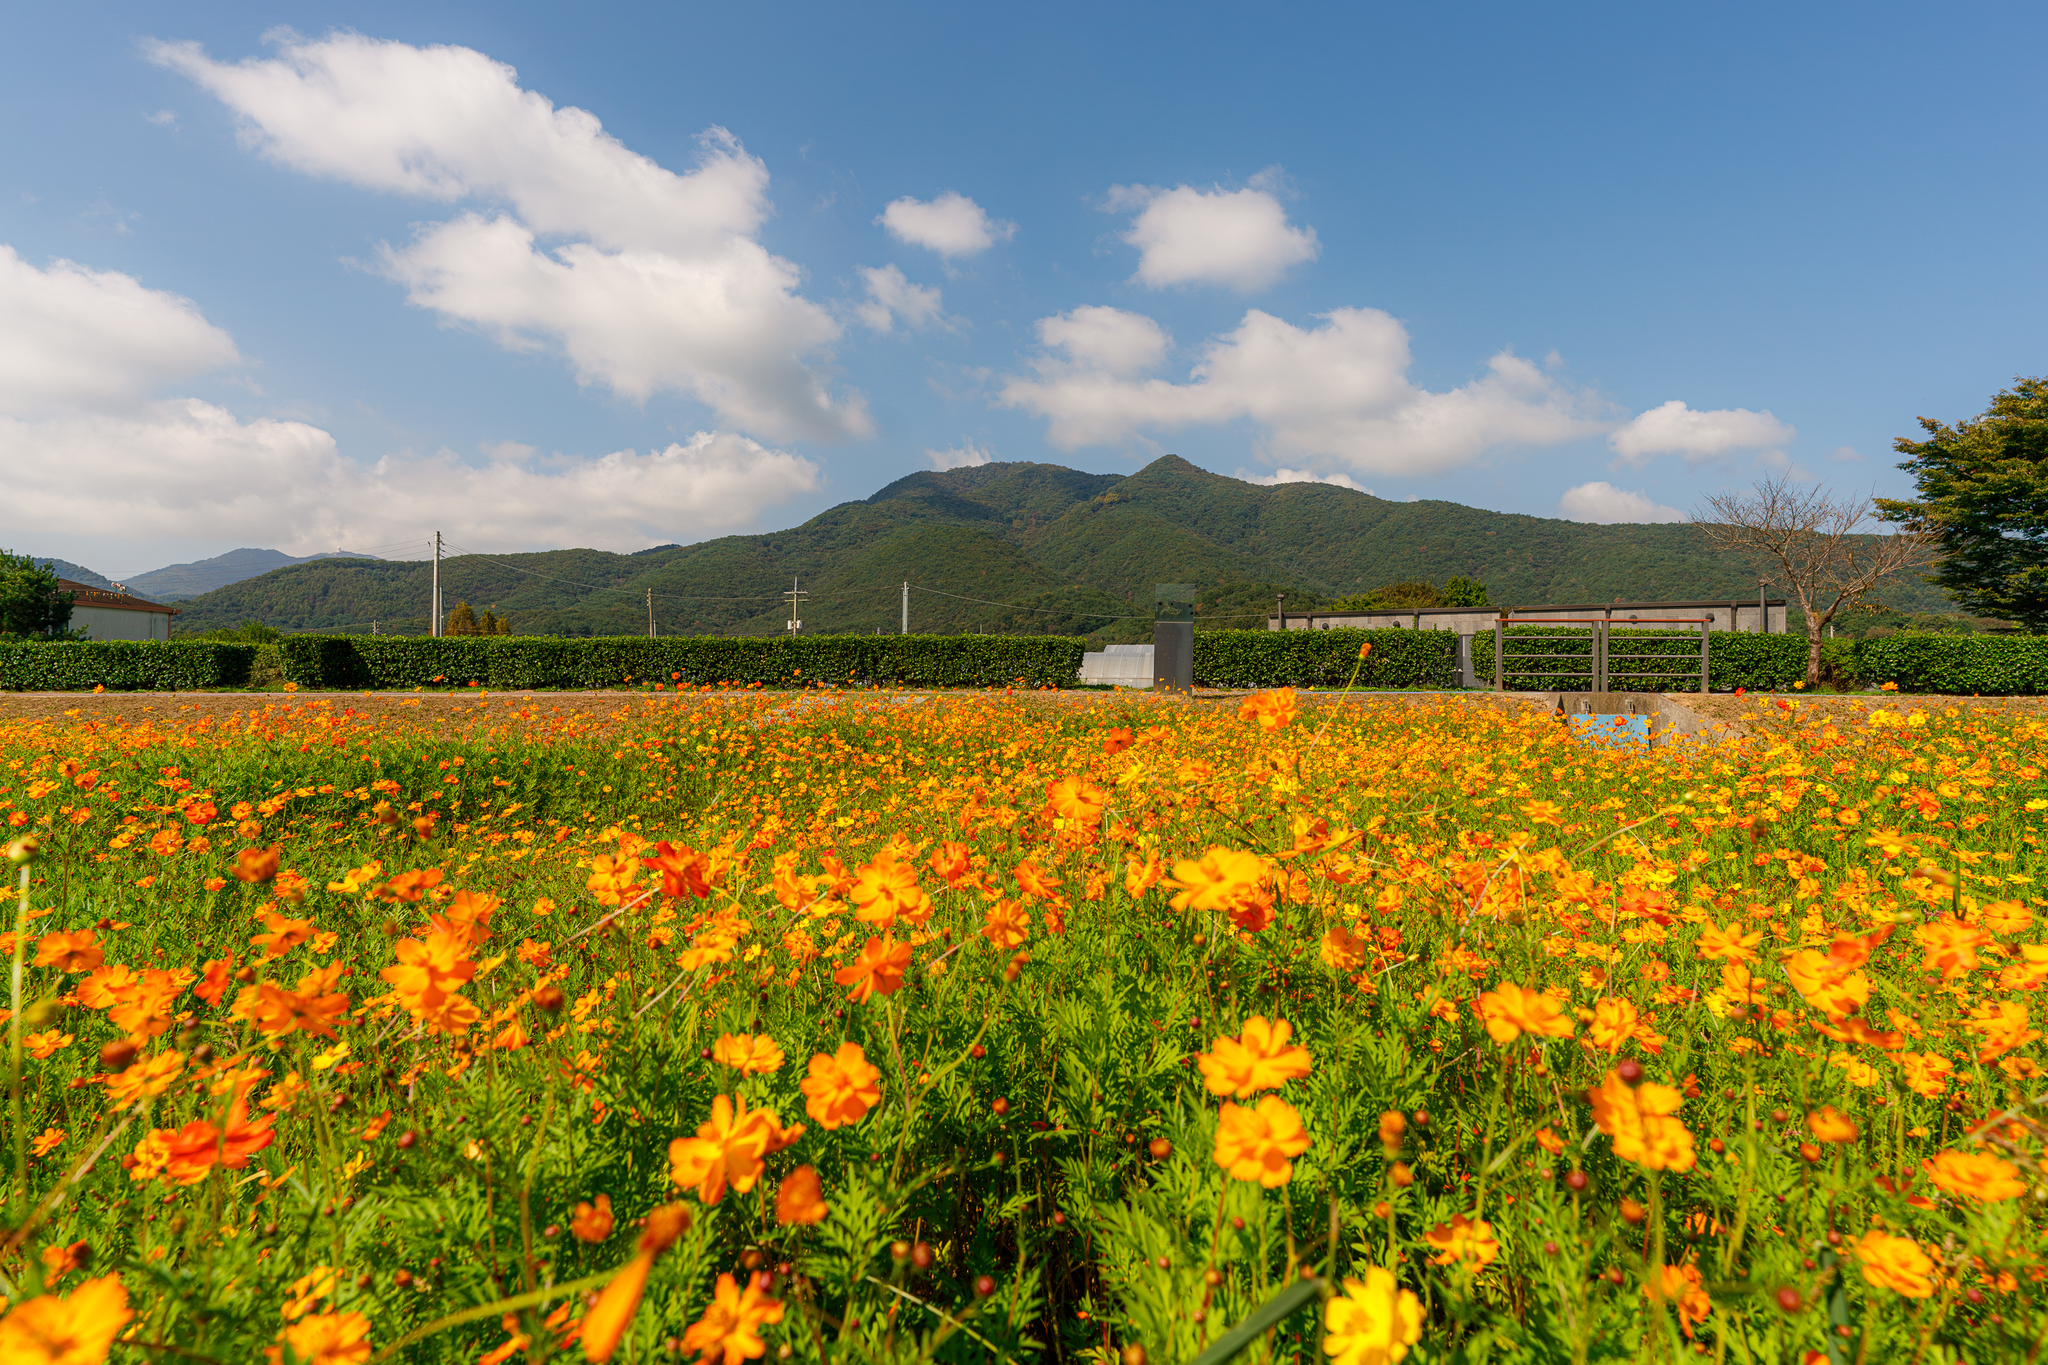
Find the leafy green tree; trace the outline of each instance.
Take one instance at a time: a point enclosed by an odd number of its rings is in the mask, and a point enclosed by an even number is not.
[[[456,607],[447,614],[443,633],[448,636],[468,636],[483,633],[474,609],[465,601],[458,603]]]
[[[1446,606],[1470,608],[1483,608],[1491,606],[1485,584],[1477,579],[1463,577],[1452,577],[1447,581],[1442,595]]]
[[[61,590],[55,570],[31,557],[0,550],[0,635],[42,640],[76,638],[69,626],[75,598],[73,593]]]
[[[2048,632],[2048,378],[2016,378],[2012,387],[1997,393],[1984,413],[1953,426],[1920,417],[1927,440],[1896,439],[1895,450],[1909,458],[1899,466],[1916,476],[1918,498],[1911,500],[1877,499],[1880,517],[1932,535],[1941,555],[1935,572],[1926,576],[1972,613],[2014,621],[2033,634]]]

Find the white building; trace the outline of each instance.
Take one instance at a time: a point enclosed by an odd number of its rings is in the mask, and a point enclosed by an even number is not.
[[[59,589],[75,595],[70,627],[84,631],[90,640],[168,641],[170,637],[170,618],[178,613],[177,609],[145,600],[122,591],[111,591],[59,578]]]

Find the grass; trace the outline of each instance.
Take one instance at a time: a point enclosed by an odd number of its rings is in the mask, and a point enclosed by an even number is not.
[[[1586,747],[1547,716],[1465,698],[1295,710],[1291,693],[1199,706],[1131,696],[1065,706],[1027,695],[928,698],[696,693],[571,705],[499,698],[363,715],[324,699],[213,713],[0,720],[1,806],[38,848],[21,867],[0,1259],[0,1356],[70,1329],[76,1360],[419,1360],[1192,1361],[1228,1338],[1252,1360],[1559,1360],[2030,1360],[2044,1340],[2039,1020],[2043,721],[2026,714],[1905,702],[1767,703],[1739,739]]]

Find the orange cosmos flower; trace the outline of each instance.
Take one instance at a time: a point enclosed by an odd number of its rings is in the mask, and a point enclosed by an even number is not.
[[[640,1302],[652,1264],[691,1226],[688,1209],[679,1203],[660,1207],[648,1215],[647,1224],[639,1239],[635,1257],[615,1275],[583,1317],[580,1335],[587,1360],[601,1365],[612,1357]]]
[[[592,872],[586,883],[586,888],[601,906],[622,906],[627,898],[638,890],[635,880],[638,870],[631,856],[600,855],[592,860]]]
[[[1939,972],[1946,980],[1975,968],[1979,963],[1977,950],[1995,942],[1994,936],[1982,927],[1963,924],[1951,917],[1945,917],[1916,928],[1913,935],[1923,948],[1924,958],[1920,969],[1925,972]]]
[[[1258,897],[1261,885],[1268,878],[1269,868],[1264,859],[1252,853],[1211,845],[1199,860],[1178,860],[1174,866],[1174,878],[1165,884],[1181,890],[1170,902],[1175,910],[1217,911],[1229,912]]]
[[[768,1275],[750,1275],[743,1289],[731,1274],[721,1274],[715,1287],[714,1298],[698,1321],[685,1331],[683,1349],[701,1352],[699,1365],[733,1365],[762,1356],[767,1348],[758,1335],[760,1326],[779,1323],[783,1316],[783,1305],[765,1294]]]
[[[1290,1080],[1308,1076],[1312,1069],[1312,1059],[1305,1046],[1287,1046],[1293,1032],[1291,1024],[1284,1020],[1269,1021],[1256,1014],[1247,1019],[1238,1038],[1224,1036],[1214,1039],[1211,1052],[1199,1054],[1196,1062],[1211,1093],[1247,1098],[1263,1090],[1278,1088]]]
[[[1029,860],[1016,865],[1013,874],[1023,894],[1034,899],[1052,899],[1063,882]]]
[[[1695,1327],[1704,1323],[1712,1308],[1711,1299],[1703,1287],[1701,1272],[1692,1264],[1680,1266],[1667,1264],[1661,1267],[1661,1287],[1645,1284],[1644,1295],[1654,1301],[1660,1297],[1675,1306],[1683,1333],[1690,1340],[1693,1336]]]
[[[1290,687],[1258,693],[1245,699],[1238,711],[1240,719],[1256,722],[1261,730],[1270,731],[1284,728],[1296,718],[1298,713],[1298,702],[1295,688]]]
[[[1945,1092],[1948,1078],[1953,1070],[1953,1063],[1946,1057],[1937,1053],[1902,1052],[1897,1057],[1905,1072],[1906,1083],[1909,1089],[1926,1098],[1936,1098]]]
[[[2015,1000],[1976,1006],[1970,1010],[1971,1018],[1962,1026],[1983,1036],[1986,1045],[1976,1053],[1978,1062],[1987,1062],[2041,1037],[2041,1031],[2029,1027],[2029,1010],[2027,1005]]]
[[[123,1109],[140,1100],[154,1097],[167,1089],[184,1070],[185,1056],[178,1051],[166,1051],[151,1059],[134,1063],[110,1079],[106,1086],[109,1101],[118,1109]]]
[[[1057,817],[1090,825],[1099,820],[1108,803],[1108,794],[1079,775],[1068,775],[1049,784],[1047,789],[1048,805]]]
[[[785,1054],[768,1035],[739,1035],[725,1034],[713,1047],[713,1060],[739,1071],[744,1076],[773,1073],[784,1064]]]
[[[46,1060],[60,1050],[71,1045],[75,1041],[74,1036],[56,1029],[26,1034],[22,1042],[35,1060]]]
[[[103,950],[98,946],[94,930],[86,929],[68,933],[60,932],[46,935],[39,940],[33,965],[37,967],[53,967],[62,973],[89,972],[103,964]]]
[[[870,938],[854,962],[836,971],[833,978],[837,984],[850,987],[848,1000],[862,1005],[877,991],[886,996],[901,988],[903,975],[911,961],[911,948],[907,945],[894,945],[886,934],[879,938]]]
[[[238,994],[232,1013],[237,1017],[248,1019],[261,1031],[273,1037],[283,1037],[297,1030],[328,1038],[336,1037],[333,1021],[344,1016],[350,1004],[347,994],[328,990],[338,979],[344,967],[336,963],[307,972],[294,989],[288,991],[273,983],[259,982]]]
[[[438,867],[422,870],[416,869],[400,873],[373,889],[371,894],[377,899],[397,903],[414,903],[440,883],[443,874]]]
[[[1125,880],[1126,893],[1134,900],[1141,896],[1144,892],[1160,882],[1162,875],[1161,859],[1156,851],[1148,851],[1143,861],[1135,858],[1128,859]]]
[[[1824,1105],[1819,1110],[1808,1113],[1806,1121],[1810,1131],[1815,1139],[1822,1142],[1840,1144],[1854,1141],[1858,1135],[1857,1125],[1848,1117],[1829,1105]]]
[[[1927,1298],[1934,1293],[1935,1286],[1931,1276],[1933,1262],[1912,1239],[1874,1230],[1867,1233],[1852,1249],[1860,1263],[1863,1276],[1870,1284],[1889,1289],[1909,1298]]]
[[[806,1113],[827,1130],[857,1122],[880,1100],[879,1070],[868,1062],[859,1043],[841,1042],[834,1055],[817,1054],[810,1060],[808,1077],[800,1083],[800,1090],[806,1095]]]
[[[280,855],[278,846],[274,845],[266,849],[247,848],[237,853],[232,872],[237,879],[245,883],[256,884],[272,882],[278,874]]]
[[[1635,1034],[1641,1019],[1640,1013],[1632,1003],[1619,997],[1610,996],[1600,1000],[1594,1010],[1588,1038],[1595,1048],[1614,1053]]]
[[[1977,1199],[1987,1203],[2016,1198],[2026,1193],[2028,1188],[2015,1166],[1990,1153],[1942,1151],[1931,1160],[1923,1162],[1923,1168],[1937,1187],[1953,1195]]]
[[[715,1097],[711,1115],[692,1138],[676,1138],[668,1148],[671,1182],[682,1188],[696,1187],[700,1200],[707,1205],[719,1203],[728,1185],[741,1195],[751,1190],[763,1172],[763,1157],[793,1144],[805,1131],[803,1124],[784,1131],[775,1112],[767,1109],[747,1110],[744,1098]]]
[[[29,1147],[31,1154],[38,1157],[45,1155],[63,1142],[66,1136],[65,1130],[52,1126],[46,1128],[43,1133],[31,1140]]]
[[[829,1205],[823,1200],[820,1179],[814,1167],[806,1165],[797,1168],[782,1180],[776,1196],[776,1219],[781,1224],[817,1224],[829,1214]]]
[[[725,869],[715,863],[708,853],[663,841],[656,846],[655,856],[641,858],[642,865],[661,872],[663,895],[673,898],[707,898],[723,880]]]
[[[1296,1110],[1276,1096],[1265,1096],[1254,1109],[1227,1102],[1221,1106],[1214,1150],[1214,1161],[1234,1179],[1257,1182],[1267,1189],[1287,1184],[1292,1178],[1291,1158],[1305,1151],[1311,1144]]]
[[[1019,902],[1003,897],[987,910],[982,934],[998,949],[1008,950],[1017,948],[1029,938],[1031,917]]]
[[[614,1217],[609,1195],[600,1193],[594,1202],[578,1202],[571,1217],[571,1232],[580,1241],[590,1244],[601,1243],[611,1235],[614,1227]]]
[[[110,1345],[134,1316],[118,1274],[82,1282],[67,1298],[45,1294],[18,1304],[0,1320],[0,1361],[25,1365],[96,1365],[105,1360]]]
[[[1363,969],[1367,953],[1373,945],[1373,939],[1346,926],[1339,924],[1328,928],[1319,944],[1319,956],[1324,963],[1336,971],[1347,974]]]
[[[1438,1225],[1425,1235],[1425,1241],[1439,1252],[1431,1260],[1435,1265],[1465,1264],[1475,1271],[1483,1271],[1498,1255],[1499,1244],[1491,1224],[1480,1218],[1454,1215],[1450,1223]]]
[[[270,959],[283,956],[293,948],[311,939],[316,929],[311,920],[294,920],[279,915],[272,910],[259,911],[258,918],[270,932],[251,937],[251,945],[263,949],[263,958]]]
[[[1104,737],[1103,748],[1105,755],[1113,756],[1133,746],[1137,742],[1131,729],[1119,727],[1111,730]]]
[[[872,862],[859,868],[849,897],[856,907],[855,918],[885,929],[900,917],[912,924],[921,924],[931,915],[932,904],[919,885],[915,868],[899,860],[893,848],[883,848]]]
[[[1762,930],[1745,934],[1739,918],[1720,928],[1709,921],[1699,936],[1696,946],[1700,957],[1708,959],[1724,959],[1732,963],[1745,963],[1758,960],[1753,950],[1763,940]]]
[[[1524,1032],[1546,1037],[1571,1037],[1574,1031],[1573,1021],[1563,1011],[1563,1003],[1553,996],[1504,981],[1493,991],[1480,994],[1477,1004],[1489,1036],[1498,1044],[1505,1045],[1513,1042]]]
[[[971,866],[969,849],[965,844],[953,841],[946,841],[934,852],[927,864],[934,874],[945,880],[949,888],[957,889],[969,879]]]
[[[1692,1135],[1674,1115],[1682,1103],[1681,1093],[1672,1087],[1646,1082],[1632,1090],[1616,1072],[1610,1071],[1600,1087],[1587,1092],[1597,1126],[1612,1139],[1615,1155],[1651,1170],[1691,1170],[1696,1159]]]

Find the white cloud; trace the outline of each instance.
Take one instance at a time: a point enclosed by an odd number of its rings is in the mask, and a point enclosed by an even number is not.
[[[950,190],[927,202],[904,196],[890,203],[875,221],[900,242],[924,247],[948,258],[976,255],[997,242],[1010,239],[1016,233],[1015,223],[993,220],[974,200]]]
[[[754,240],[768,212],[767,169],[721,128],[701,137],[695,168],[680,176],[624,146],[591,114],[520,88],[513,69],[465,47],[423,47],[338,33],[317,42],[286,38],[275,58],[216,63],[196,43],[152,44],[151,57],[200,84],[241,116],[243,143],[300,172],[440,202],[493,200],[511,211],[473,211],[423,229],[411,245],[383,249],[380,268],[409,289],[409,301],[453,323],[477,327],[511,350],[558,346],[580,379],[642,401],[661,389],[692,395],[734,425],[774,438],[866,435],[871,426],[859,396],[834,394],[805,359],[840,336],[830,313],[796,293],[802,272]]]
[[[175,127],[177,123],[177,113],[169,108],[156,111],[143,113],[145,120],[153,125]]]
[[[994,452],[974,444],[970,439],[958,447],[942,449],[926,449],[925,454],[934,469],[940,471],[984,465],[995,459]]]
[[[1860,462],[1864,457],[1852,447],[1847,445],[1837,446],[1830,458],[1837,462]]]
[[[471,466],[449,454],[391,456],[367,468],[342,456],[331,434],[305,422],[242,417],[198,398],[153,398],[161,387],[240,360],[233,342],[187,298],[146,288],[131,277],[59,261],[40,271],[0,244],[0,468],[8,471],[0,527],[18,536],[64,526],[131,538],[204,537],[308,551],[347,543],[387,543],[393,527],[426,515],[451,536],[481,549],[545,545],[638,549],[651,542],[695,539],[751,525],[764,508],[819,488],[817,465],[731,432],[706,432],[646,456],[627,450],[592,459],[532,460],[535,448],[510,441],[481,447],[491,463]]]
[[[655,542],[693,540],[750,526],[765,508],[819,488],[816,464],[731,433],[699,433],[689,441],[643,455],[629,449],[596,458],[470,465],[447,453],[393,456],[366,467],[342,457],[331,434],[302,422],[248,420],[196,398],[151,402],[131,411],[29,420],[0,415],[0,462],[11,471],[1,522],[18,534],[48,526],[82,526],[135,538],[190,536],[241,540],[303,553],[347,543],[386,543],[407,526],[444,531],[450,539],[480,549],[582,546],[631,551]]]
[[[1105,204],[1111,211],[1140,210],[1123,240],[1142,252],[1135,280],[1155,288],[1196,283],[1225,285],[1245,293],[1267,288],[1293,266],[1316,259],[1321,249],[1313,228],[1292,228],[1277,196],[1264,186],[1274,177],[1266,173],[1245,189],[1204,191],[1183,185],[1170,190],[1148,186],[1113,186]]]
[[[1693,466],[1740,449],[1772,450],[1791,442],[1797,431],[1768,413],[1741,409],[1692,411],[1682,400],[1670,400],[1658,407],[1644,411],[1609,435],[1609,443],[1625,465],[1640,466],[1658,454],[1680,454]]]
[[[887,334],[893,330],[894,319],[899,317],[914,331],[936,324],[944,325],[946,321],[942,304],[942,291],[938,288],[910,284],[899,267],[891,265],[880,268],[859,268],[869,297],[854,310],[863,322],[874,331]]]
[[[1568,489],[1560,498],[1559,510],[1564,517],[1576,521],[1596,523],[1668,523],[1688,520],[1683,511],[1656,503],[1642,493],[1618,488],[1604,481],[1594,481]]]
[[[1241,480],[1255,485],[1272,486],[1303,482],[1328,484],[1371,495],[1374,490],[1359,483],[1346,474],[1322,474],[1306,470],[1283,468],[1276,469],[1271,475],[1257,475],[1241,469],[1236,476]]]
[[[1376,309],[1339,309],[1322,316],[1321,325],[1305,330],[1254,308],[1234,331],[1209,341],[1185,384],[1141,376],[1164,358],[1166,336],[1150,319],[1111,309],[1087,309],[1040,321],[1039,338],[1053,353],[1035,363],[1036,375],[1011,377],[997,401],[1047,418],[1049,440],[1061,448],[1132,441],[1148,431],[1249,420],[1259,431],[1261,453],[1271,460],[1346,466],[1364,473],[1413,476],[1452,468],[1504,447],[1549,445],[1605,431],[1601,403],[1589,394],[1568,388],[1536,364],[1505,351],[1491,358],[1482,377],[1448,392],[1432,392],[1410,384],[1407,334],[1399,321]]]
[[[191,300],[145,287],[128,275],[93,270],[62,259],[41,270],[20,258],[10,247],[0,244],[0,412],[24,414],[137,403],[165,384],[240,362],[229,334],[208,323]]]

